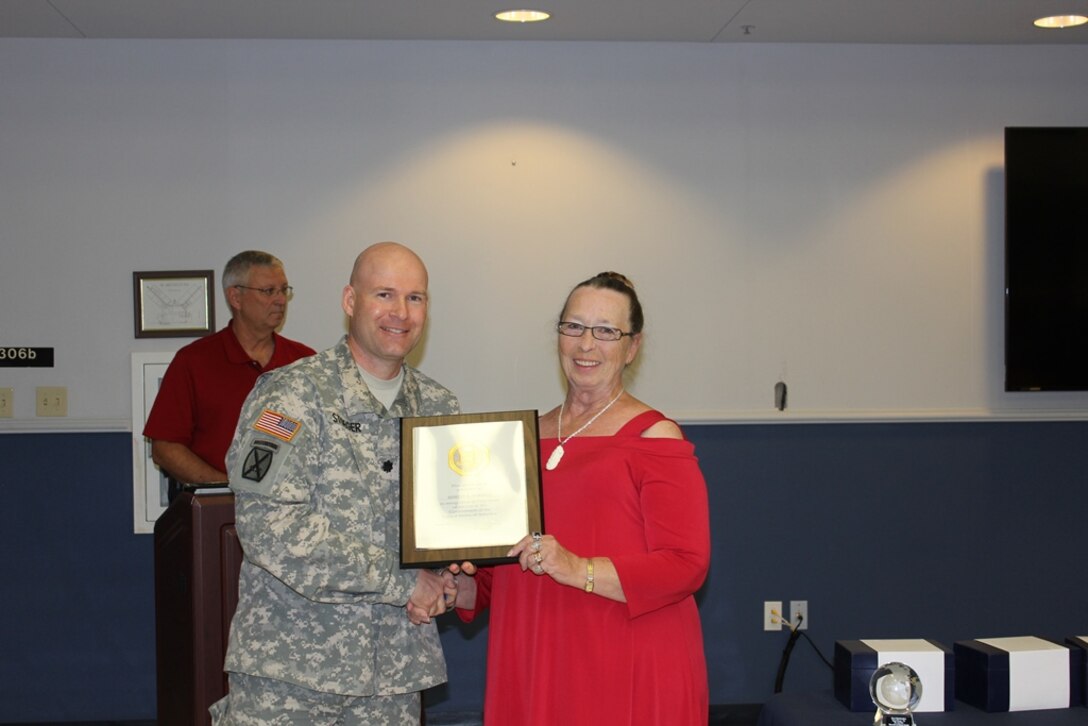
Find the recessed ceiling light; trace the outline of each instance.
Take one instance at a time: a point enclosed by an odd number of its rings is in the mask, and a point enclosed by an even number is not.
[[[502,11],[495,14],[495,18],[501,21],[523,23],[544,21],[550,18],[550,14],[546,12],[542,11],[527,9],[510,10]]]
[[[1058,15],[1040,18],[1034,21],[1034,25],[1041,28],[1050,29],[1058,29],[1079,26],[1088,23],[1088,17],[1081,15]]]

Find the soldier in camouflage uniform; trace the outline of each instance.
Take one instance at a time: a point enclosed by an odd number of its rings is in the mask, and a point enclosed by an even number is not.
[[[446,681],[445,664],[433,616],[444,612],[452,581],[427,570],[399,569],[399,417],[458,413],[459,405],[451,392],[402,361],[421,336],[427,313],[427,273],[416,254],[396,243],[380,243],[360,253],[342,302],[350,320],[348,336],[331,349],[262,377],[245,403],[228,460],[230,483],[236,495],[236,526],[245,555],[225,666],[230,678],[230,694],[211,708],[215,724],[419,724],[421,690]]]

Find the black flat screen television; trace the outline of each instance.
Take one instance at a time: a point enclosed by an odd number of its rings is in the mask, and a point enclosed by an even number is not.
[[[1088,391],[1088,128],[1048,127],[1011,127],[1005,129],[1005,391]]]

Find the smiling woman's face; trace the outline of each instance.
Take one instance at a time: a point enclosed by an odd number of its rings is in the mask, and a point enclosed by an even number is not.
[[[570,386],[579,389],[600,389],[604,392],[612,391],[621,384],[623,371],[636,357],[642,335],[625,336],[615,341],[596,340],[588,328],[595,326],[606,326],[618,329],[625,333],[630,331],[630,305],[627,295],[612,290],[585,286],[576,289],[571,293],[562,316],[562,321],[579,323],[587,327],[582,336],[577,338],[558,334],[560,363]]]

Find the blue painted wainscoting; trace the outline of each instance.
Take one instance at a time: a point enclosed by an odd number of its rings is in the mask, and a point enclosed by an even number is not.
[[[1088,632],[1088,579],[1083,576],[1085,514],[1088,510],[1088,422],[994,422],[688,425],[709,485],[714,547],[711,575],[699,595],[713,704],[761,703],[770,695],[786,634],[761,631],[763,600],[808,600],[812,642],[830,659],[836,639],[926,637],[950,643],[958,639],[1026,634],[1063,637]],[[132,533],[132,474],[130,434],[122,432],[78,434],[18,433],[0,435],[3,504],[0,508],[0,582],[0,722],[146,720],[155,718],[155,665],[152,536]],[[450,667],[450,683],[427,694],[430,713],[480,710],[485,662],[486,622],[466,626],[448,615],[441,625]],[[830,688],[830,671],[804,640],[796,646],[785,682],[785,690]]]

